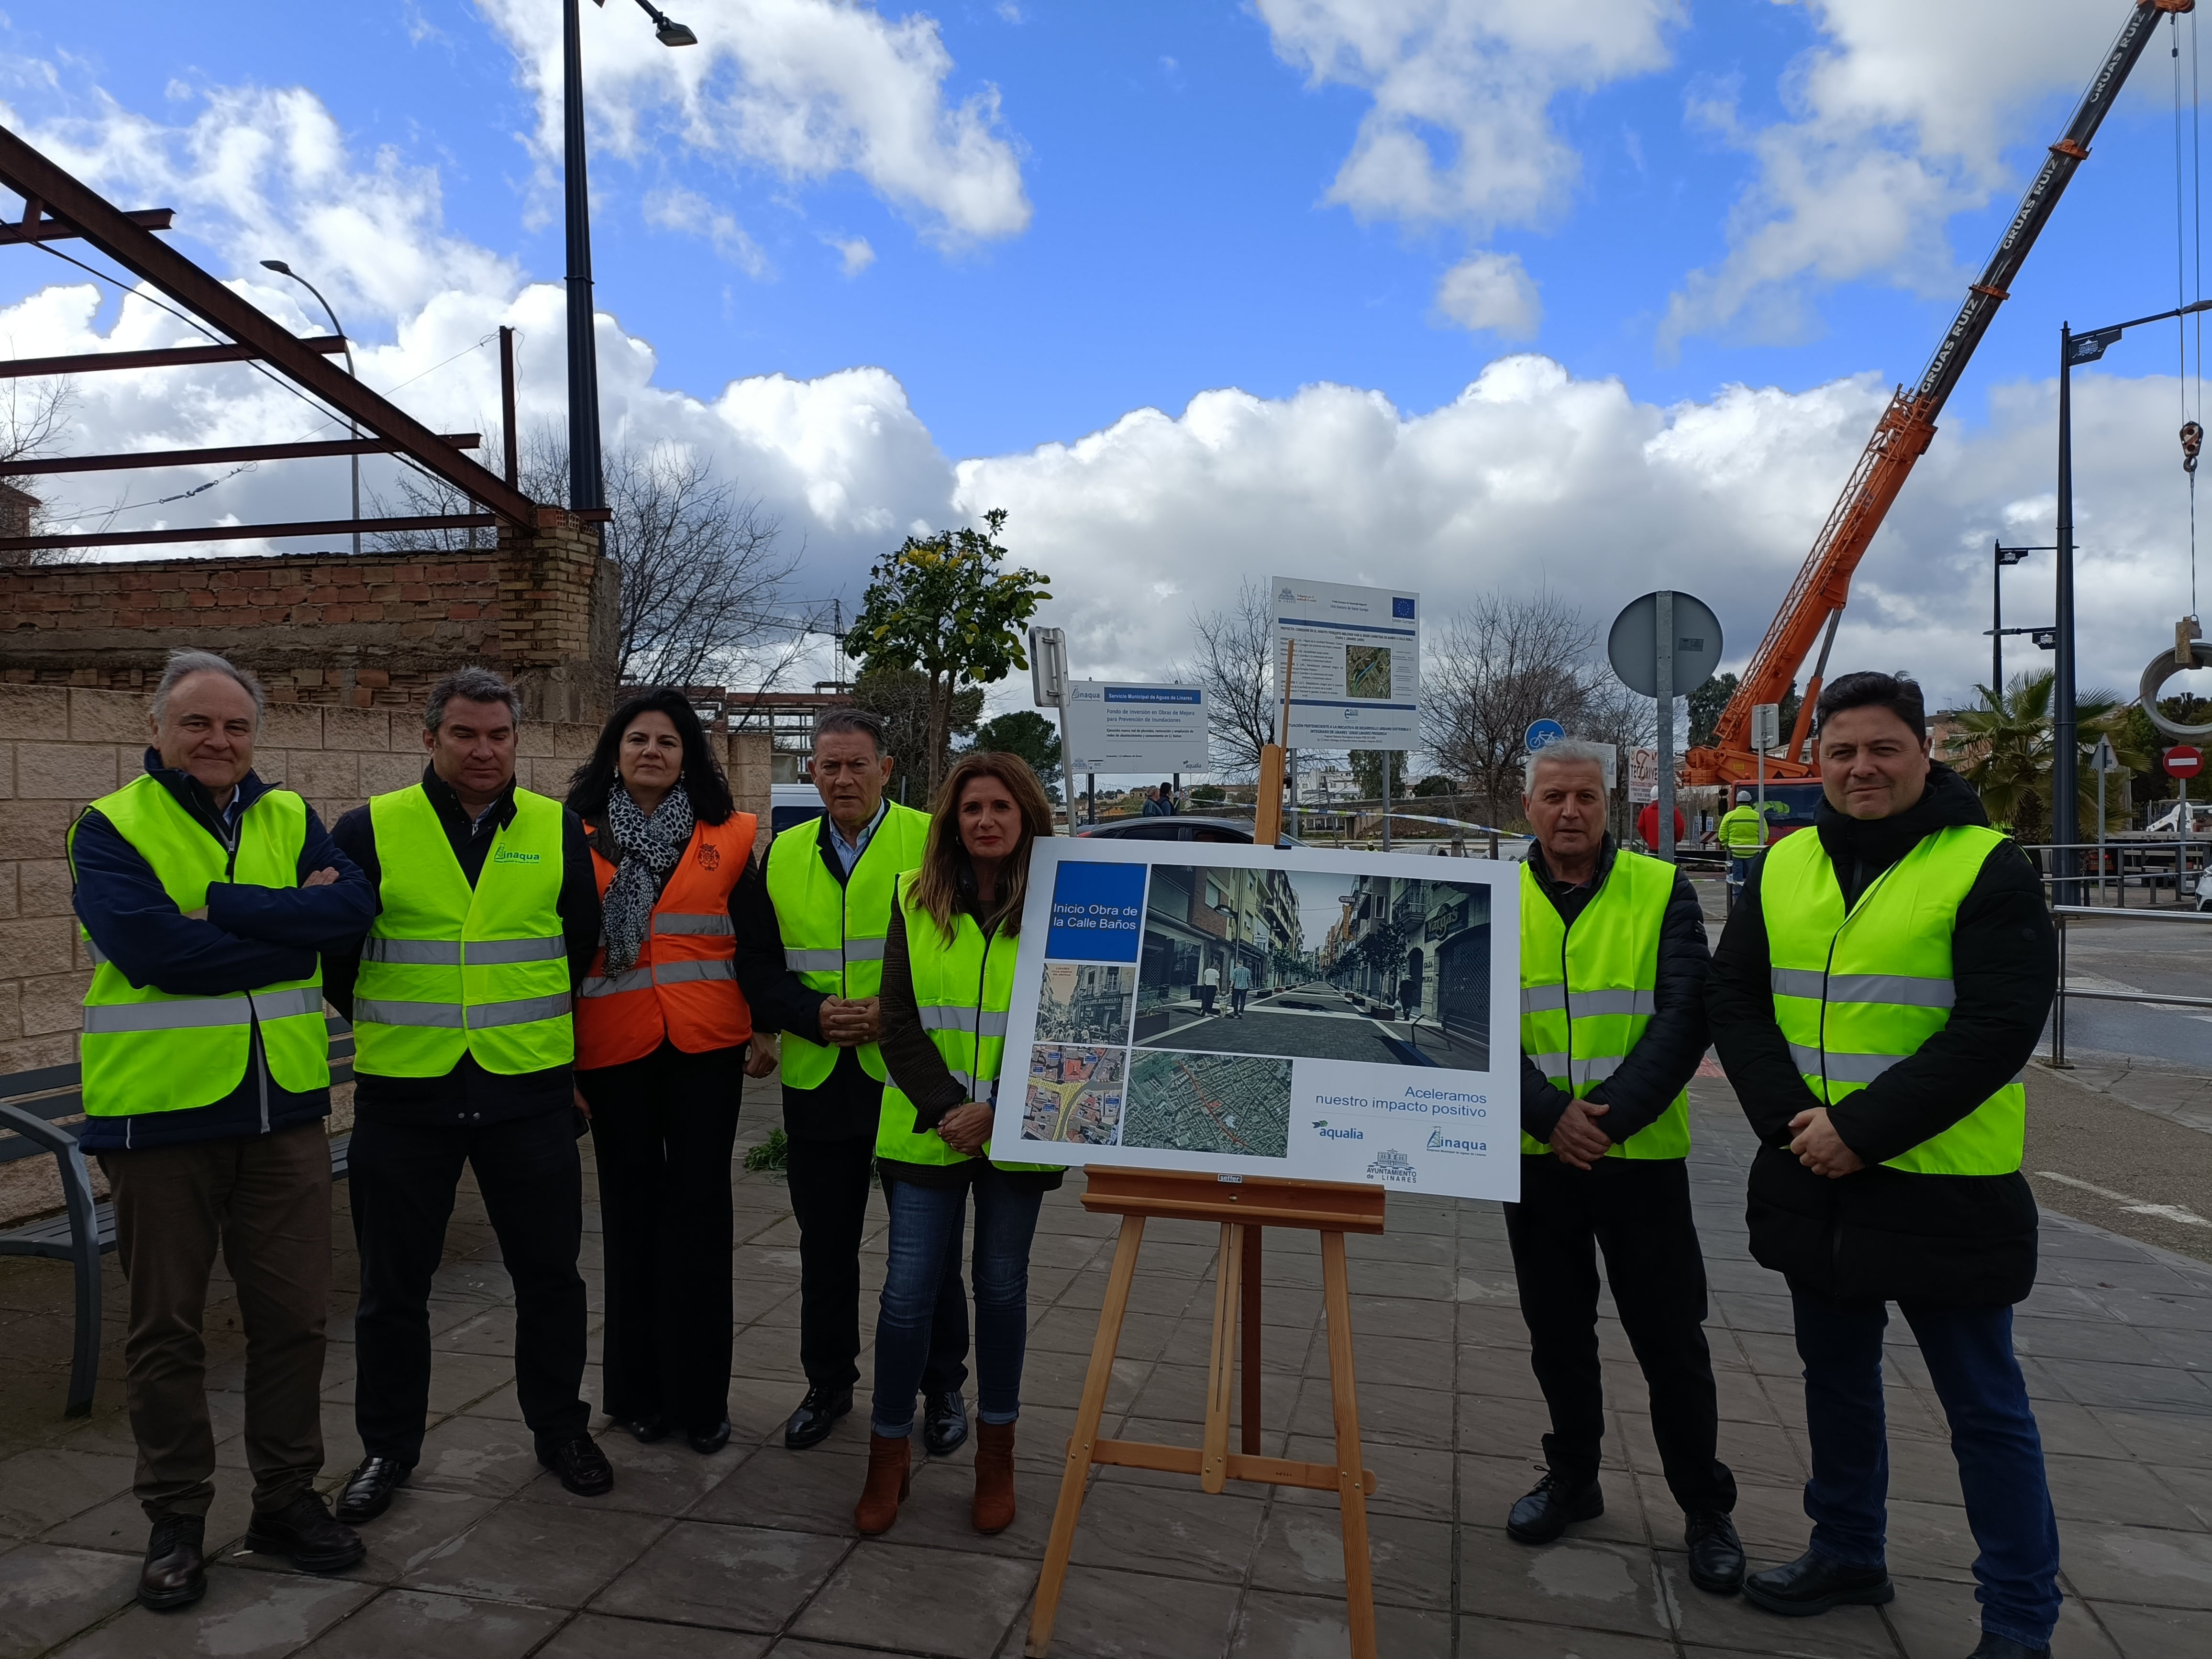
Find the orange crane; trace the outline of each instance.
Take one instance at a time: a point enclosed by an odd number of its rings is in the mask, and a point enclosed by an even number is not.
[[[1765,763],[1770,781],[1812,776],[1815,769],[1801,756],[1852,575],[1918,459],[1932,442],[1940,414],[2073,174],[2089,154],[2089,144],[2164,16],[2192,11],[2196,0],[2134,0],[2129,17],[2035,179],[1916,387],[1899,386],[1718,722],[1711,744],[1690,750],[1685,758],[1690,782],[1703,785],[1750,779],[1758,763],[1750,739],[1753,708],[1784,701],[1816,640],[1820,651],[1785,750]]]

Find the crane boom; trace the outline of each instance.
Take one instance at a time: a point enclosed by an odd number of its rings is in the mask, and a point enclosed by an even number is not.
[[[1757,762],[1748,740],[1753,707],[1784,701],[1811,647],[1847,602],[1850,579],[1918,459],[1936,436],[1936,422],[2025,261],[2163,16],[2192,10],[2196,0],[2134,0],[2129,16],[2033,183],[1915,388],[1897,389],[1717,726],[1711,744],[1685,757],[1691,782],[1707,784],[1751,777]],[[1800,758],[1819,684],[1817,674],[1802,700],[1787,750],[1765,763],[1769,777],[1807,776],[1813,769]]]

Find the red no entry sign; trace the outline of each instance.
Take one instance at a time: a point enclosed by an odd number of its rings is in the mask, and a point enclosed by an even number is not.
[[[2165,751],[2163,761],[2165,769],[2169,775],[2178,778],[2188,778],[2198,775],[2203,769],[2203,759],[2202,752],[2196,748],[2185,745],[2174,747]]]

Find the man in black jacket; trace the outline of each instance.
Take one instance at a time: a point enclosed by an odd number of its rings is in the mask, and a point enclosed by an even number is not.
[[[1547,1474],[1510,1513],[1508,1532],[1524,1543],[1552,1542],[1569,1523],[1603,1514],[1599,1469],[1604,1412],[1596,1324],[1599,1285],[1593,1247],[1601,1248],[1620,1319],[1650,1388],[1654,1432],[1670,1490],[1685,1511],[1691,1577],[1702,1589],[1732,1595],[1742,1581],[1745,1558],[1729,1516],[1737,1496],[1732,1473],[1717,1458],[1717,1392],[1703,1330],[1707,1289],[1685,1165],[1689,1143],[1685,1088],[1706,1045],[1703,997],[1709,958],[1701,906],[1686,877],[1657,860],[1619,850],[1607,831],[1601,751],[1569,741],[1531,757],[1524,811],[1536,834],[1522,879],[1522,1200],[1505,1210],[1533,1364],[1553,1424],[1543,1443]]]
[[[1855,673],[1830,683],[1818,702],[1817,749],[1825,795],[1813,828],[1778,842],[1753,864],[1711,973],[1708,1004],[1716,1045],[1760,1145],[1749,1179],[1747,1212],[1754,1256],[1789,1279],[1814,1468],[1804,1501],[1814,1530],[1803,1557],[1747,1579],[1746,1596],[1769,1611],[1801,1615],[1893,1598],[1885,1559],[1886,1446],[1880,1370],[1887,1302],[1895,1300],[1911,1327],[1948,1414],[1970,1523],[1981,1550],[1975,1565],[1985,1632],[1976,1659],[2044,1655],[2057,1612],[2057,1540],[2036,1426],[2011,1343],[2011,1306],[2030,1293],[2036,1272],[2037,1210],[2023,1175],[2024,1100],[2018,1078],[2037,1041],[2057,987],[2056,940],[2036,872],[2015,846],[1990,830],[1979,801],[1956,774],[1930,762],[1919,688],[1885,673]]]
[[[355,1417],[366,1455],[343,1486],[337,1514],[352,1522],[380,1516],[421,1455],[433,1359],[428,1306],[462,1168],[472,1169],[515,1294],[516,1396],[541,1458],[570,1491],[589,1497],[611,1489],[612,1468],[587,1431],[591,1412],[580,1393],[589,1340],[586,1291],[579,1267],[582,1197],[573,1066],[568,1062],[514,1073],[492,1072],[465,1050],[447,1072],[428,1077],[380,1075],[356,1066],[356,1125],[349,1154],[353,1220],[360,1260]],[[515,759],[520,698],[494,672],[463,668],[431,687],[424,712],[428,763],[419,783],[469,889],[479,887],[490,854],[517,817]],[[588,971],[599,942],[602,910],[582,823],[564,810],[560,830],[562,871],[556,904],[571,994]],[[380,849],[373,808],[363,805],[340,817],[332,836],[382,896],[434,873]],[[351,1020],[364,941],[324,954],[325,994]]]

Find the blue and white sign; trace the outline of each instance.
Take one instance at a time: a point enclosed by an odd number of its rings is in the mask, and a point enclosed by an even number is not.
[[[1412,593],[1275,577],[1271,583],[1276,699],[1288,688],[1288,730],[1281,740],[1291,747],[1407,750],[1419,747],[1419,596]]]
[[[1564,739],[1567,736],[1564,726],[1554,720],[1546,718],[1534,720],[1528,727],[1523,738],[1527,752],[1534,753]]]
[[[1133,774],[1164,779],[1177,773],[1205,772],[1210,769],[1209,731],[1203,691],[1200,687],[1078,681],[1069,683],[1066,774]]]

